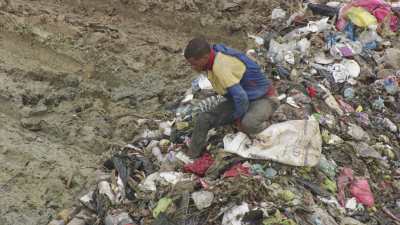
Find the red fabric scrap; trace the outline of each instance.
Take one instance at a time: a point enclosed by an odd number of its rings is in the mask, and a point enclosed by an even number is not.
[[[184,171],[187,172],[193,173],[199,176],[204,176],[209,167],[213,164],[214,160],[210,154],[209,153],[205,153],[202,157],[194,161],[193,163],[187,164],[184,167]]]
[[[250,168],[241,164],[237,164],[224,173],[223,177],[225,178],[230,177],[236,177],[240,175],[249,176],[250,176]]]
[[[343,168],[340,175],[337,180],[338,190],[338,199],[339,203],[343,206],[345,205],[345,189],[349,184],[350,186],[350,192],[352,196],[356,198],[357,202],[362,204],[368,207],[372,207],[374,204],[374,198],[367,179],[357,179],[359,178],[354,179],[353,172],[351,168]]]
[[[308,95],[312,98],[316,96],[317,95],[317,91],[314,87],[310,86],[311,87],[307,87],[307,91]]]

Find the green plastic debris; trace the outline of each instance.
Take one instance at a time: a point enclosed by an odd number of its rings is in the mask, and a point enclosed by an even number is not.
[[[253,174],[262,175],[264,175],[264,166],[260,164],[255,164],[251,165],[251,170]]]
[[[295,194],[289,190],[282,190],[284,191],[280,191],[278,194],[278,197],[283,200],[287,202],[288,202],[292,201],[295,197]]]
[[[173,199],[167,198],[163,198],[159,200],[156,207],[153,210],[153,217],[156,218],[157,218],[159,214],[166,211],[173,201],[171,200]]]
[[[336,182],[333,181],[328,178],[326,178],[323,183],[323,188],[328,191],[332,193],[336,193],[337,191],[337,187]]]
[[[288,219],[283,216],[282,215],[279,210],[277,210],[274,216],[263,221],[263,225],[277,225],[275,224],[284,225],[298,225],[292,219]]]
[[[325,155],[321,155],[321,157],[319,165],[318,165],[320,170],[326,175],[330,178],[333,179],[334,179],[337,170],[337,166],[334,161],[326,159]]]

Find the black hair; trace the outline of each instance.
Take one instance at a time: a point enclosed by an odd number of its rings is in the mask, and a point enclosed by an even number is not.
[[[187,59],[193,58],[197,59],[202,57],[210,53],[211,51],[210,45],[204,37],[197,37],[193,39],[189,41],[189,42],[185,49],[184,53],[184,57]]]

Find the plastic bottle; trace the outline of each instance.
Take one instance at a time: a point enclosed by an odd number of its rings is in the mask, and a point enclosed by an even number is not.
[[[107,215],[104,221],[104,224],[107,225],[136,225],[136,224],[131,218],[128,213],[124,212],[117,214],[111,214]]]

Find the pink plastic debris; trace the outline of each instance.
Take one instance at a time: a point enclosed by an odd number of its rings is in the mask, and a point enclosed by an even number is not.
[[[348,185],[350,185],[350,192],[352,196],[356,198],[357,202],[362,204],[368,207],[372,207],[374,204],[374,198],[367,179],[360,179],[358,178],[354,179],[353,174],[353,172],[351,168],[343,168],[340,175],[337,180],[338,190],[338,195],[337,195],[339,203],[343,206],[345,205],[345,190]]]
[[[350,193],[356,198],[357,202],[358,202],[368,207],[372,207],[374,204],[374,198],[367,180],[365,179],[357,179],[355,180],[354,180],[350,187]]]

